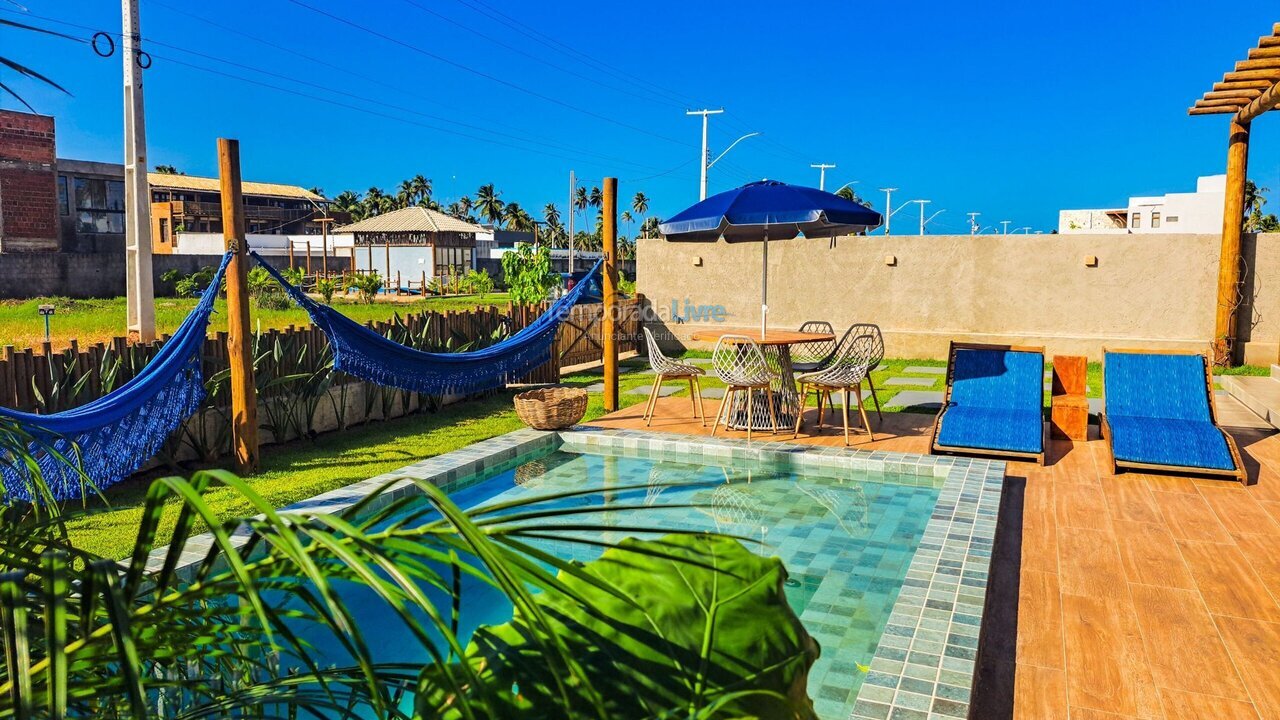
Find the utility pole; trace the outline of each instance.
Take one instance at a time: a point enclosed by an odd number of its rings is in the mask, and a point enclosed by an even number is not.
[[[1002,220],[1000,222],[1003,227],[1003,234],[1006,235],[1008,234],[1008,227],[1012,220]]]
[[[900,188],[892,187],[879,188],[879,190],[886,193],[885,218],[885,234],[886,236],[890,234],[890,221],[891,217],[894,213],[891,202],[891,198],[892,192],[896,191]]]
[[[976,235],[979,228],[976,218],[982,214],[979,212],[969,212],[967,214],[969,218],[969,222],[971,229],[971,235]]]
[[[716,110],[707,109],[686,111],[687,116],[702,115],[702,133],[701,152],[699,161],[700,175],[700,189],[699,200],[705,200],[707,195],[707,172],[709,167],[708,138],[708,115],[719,114],[724,112],[723,108]]]
[[[918,200],[920,199],[911,201],[919,204],[920,214],[919,235],[924,235],[926,222],[925,215],[925,205],[931,202],[931,200]]]
[[[820,181],[819,190],[825,190],[825,173],[827,169],[833,169],[838,167],[834,164],[817,163],[819,164],[811,164],[810,167],[820,170]]]
[[[571,169],[569,178],[568,215],[568,268],[571,275],[574,271],[574,214],[576,211],[574,205],[575,200],[576,180],[575,172]]]
[[[122,45],[124,96],[124,131],[125,139],[124,166],[127,311],[127,334],[134,342],[149,343],[156,340],[152,267],[150,196],[148,180],[143,93],[143,57],[149,58],[141,49],[140,18],[136,0],[122,0],[122,18],[123,26]]]

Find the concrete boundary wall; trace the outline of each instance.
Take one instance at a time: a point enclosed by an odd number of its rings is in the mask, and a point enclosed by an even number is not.
[[[793,328],[808,320],[827,320],[840,329],[854,322],[875,322],[883,328],[889,357],[944,358],[950,340],[1043,345],[1050,354],[1086,354],[1096,360],[1104,346],[1205,350],[1213,336],[1220,237],[1214,234],[1115,235],[876,236],[770,242],[769,252],[769,314],[771,326]],[[679,243],[643,238],[638,243],[638,288],[651,302],[651,320],[669,329],[677,341],[697,348],[706,345],[687,341],[691,331],[714,323],[672,321],[686,306],[723,306],[728,326],[758,326],[762,256],[760,243]],[[1275,362],[1280,338],[1280,235],[1246,236],[1241,338],[1246,362],[1263,364]]]

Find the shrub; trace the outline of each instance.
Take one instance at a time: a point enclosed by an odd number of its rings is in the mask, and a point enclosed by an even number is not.
[[[356,275],[350,282],[350,286],[355,288],[359,295],[360,299],[367,303],[372,303],[374,299],[383,286],[383,281],[380,275],[376,273]]]
[[[339,282],[331,278],[319,278],[316,283],[316,291],[322,296],[323,300],[326,304],[332,304],[333,297],[339,286]]]
[[[483,269],[478,271],[473,269],[467,273],[463,280],[463,287],[466,292],[477,294],[483,299],[494,287],[494,282],[488,271]]]
[[[522,244],[514,250],[503,255],[502,262],[506,283],[510,291],[512,302],[519,305],[531,305],[539,303],[546,299],[551,290],[559,286],[561,282],[560,276],[553,271],[549,248],[542,246],[536,248],[532,245]]]

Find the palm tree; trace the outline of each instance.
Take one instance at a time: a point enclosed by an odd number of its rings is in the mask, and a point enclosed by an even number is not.
[[[585,210],[589,206],[589,201],[586,188],[584,187],[578,187],[574,189],[573,202],[573,210],[580,212]]]
[[[353,221],[358,221],[363,219],[363,208],[359,194],[349,190],[345,190],[337,195],[333,200],[333,205],[336,210],[342,211],[350,214]]]
[[[416,203],[416,191],[411,180],[405,180],[400,183],[395,199],[397,209],[401,209],[409,207]]]
[[[462,214],[462,219],[470,219],[473,206],[472,199],[468,196],[464,194],[457,202],[459,208]]]
[[[543,209],[543,220],[549,225],[559,225],[560,221],[561,221],[560,212],[554,203],[547,203]]]
[[[380,188],[373,186],[368,189],[362,202],[365,217],[370,217],[378,215],[393,209],[394,199],[384,193]]]
[[[416,201],[420,204],[424,201],[430,201],[433,190],[433,184],[430,179],[419,173],[410,181],[414,191]]]
[[[504,222],[507,228],[515,231],[524,232],[532,232],[535,226],[533,219],[528,213],[515,202],[507,203],[502,213]]]
[[[658,233],[658,227],[661,222],[659,218],[655,217],[648,217],[643,221],[641,228],[642,237],[649,237],[650,234],[657,235]]]
[[[602,208],[603,200],[603,195],[601,189],[598,187],[593,187],[591,190],[588,201],[590,206],[598,210]]]
[[[650,199],[642,192],[638,192],[633,196],[632,203],[632,208],[635,212],[637,216],[643,217],[649,207]],[[641,235],[645,236],[646,223],[642,219],[641,228]]]
[[[494,185],[490,183],[482,186],[477,190],[476,207],[481,218],[489,223],[500,226],[503,216],[503,211],[505,204],[500,198],[500,193],[496,191]]]
[[[630,227],[634,219],[630,212],[631,211],[624,210],[621,214],[620,218],[622,222],[626,224],[627,228],[627,234],[630,235],[631,231]]]

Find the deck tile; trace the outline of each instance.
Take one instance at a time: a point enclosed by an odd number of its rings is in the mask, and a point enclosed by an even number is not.
[[[1216,631],[1213,621],[1197,593],[1193,591],[1133,584],[1131,590],[1139,626],[1146,645],[1148,661],[1154,681],[1160,687],[1248,700],[1243,683],[1231,669],[1231,661]],[[1203,667],[1220,668],[1221,672],[1200,672]],[[1196,659],[1190,662],[1189,652],[1193,653]]]
[[[1180,541],[1178,545],[1208,609],[1214,614],[1244,617],[1275,622],[1280,620],[1280,608],[1251,566],[1234,544],[1205,543]]]
[[[1146,718],[1162,717],[1141,637],[1131,604],[1127,601],[1113,601],[1102,597],[1063,594],[1062,598],[1066,644],[1068,700],[1071,705]]]

